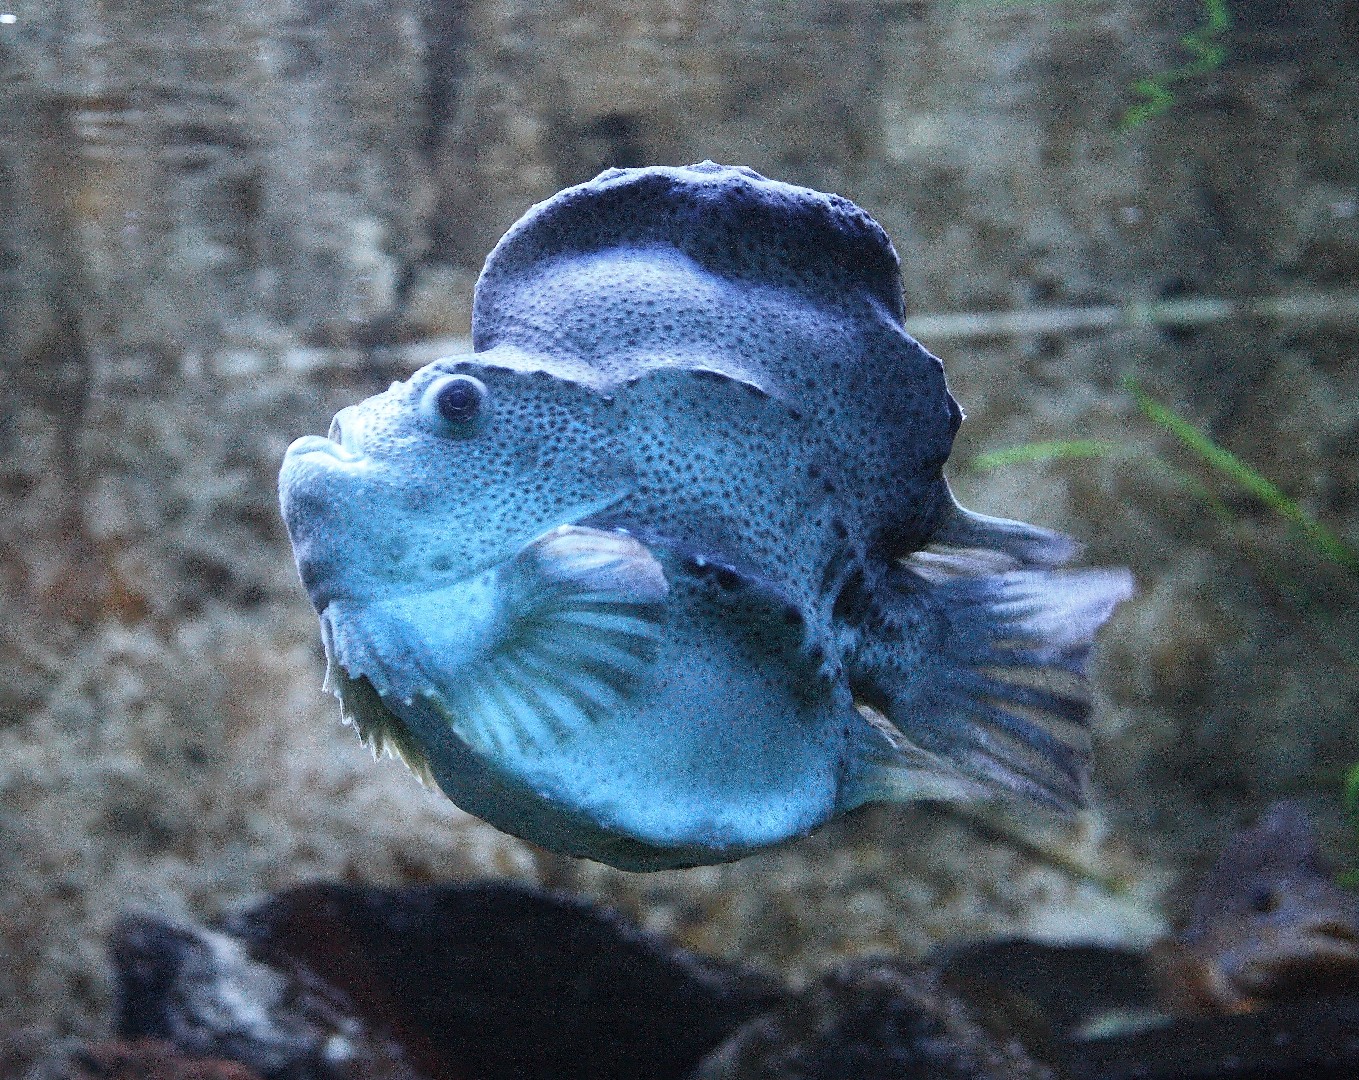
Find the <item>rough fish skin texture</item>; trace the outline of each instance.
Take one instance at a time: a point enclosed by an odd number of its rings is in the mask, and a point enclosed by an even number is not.
[[[881,227],[850,201],[708,162],[685,168],[612,169],[529,210],[492,251],[476,289],[472,354],[444,359],[337,415],[330,438],[302,437],[287,451],[280,480],[282,508],[303,582],[321,619],[329,679],[346,717],[376,750],[389,748],[466,810],[541,846],[639,871],[726,861],[806,833],[836,814],[869,801],[1018,795],[1061,810],[1081,805],[1088,769],[1090,700],[1084,672],[1094,632],[1132,587],[1126,571],[1055,569],[1074,555],[1073,543],[1044,529],[969,513],[956,504],[941,473],[962,414],[946,389],[941,363],[904,332],[897,257]]]

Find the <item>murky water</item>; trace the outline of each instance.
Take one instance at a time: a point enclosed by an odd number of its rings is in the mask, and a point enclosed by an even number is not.
[[[102,945],[112,920],[131,907],[206,919],[267,891],[315,879],[386,885],[490,878],[542,883],[606,902],[687,946],[803,979],[848,956],[922,953],[934,943],[994,933],[1142,946],[1175,919],[1175,879],[1280,795],[1303,800],[1340,865],[1359,859],[1342,785],[1359,756],[1354,673],[1359,662],[1359,375],[1355,311],[1359,285],[1359,8],[1339,0],[1307,7],[1231,0],[1175,5],[1078,0],[497,3],[12,0],[0,16],[0,285],[3,289],[0,553],[0,1028],[29,1031],[14,1060],[40,1058],[51,1037],[107,1032],[114,992]],[[900,254],[909,327],[942,359],[966,415],[947,473],[966,506],[1049,525],[1081,539],[1089,562],[1130,566],[1139,589],[1101,636],[1091,810],[1073,826],[1008,811],[871,807],[788,847],[725,866],[636,876],[538,851],[461,813],[389,761],[371,762],[321,690],[320,643],[276,512],[275,473],[287,443],[466,336],[474,276],[497,237],[533,203],[606,167],[686,163],[710,158],[851,198],[883,224]]]

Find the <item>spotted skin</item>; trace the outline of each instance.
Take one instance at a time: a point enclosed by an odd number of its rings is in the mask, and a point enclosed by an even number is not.
[[[1088,767],[1089,696],[1083,672],[1094,632],[1131,586],[1122,571],[1054,570],[1074,549],[1055,533],[963,511],[941,474],[962,414],[945,387],[942,365],[904,332],[896,252],[877,223],[846,199],[768,180],[748,169],[702,165],[610,171],[529,210],[492,251],[476,289],[472,355],[442,359],[337,416],[330,438],[303,437],[288,450],[280,480],[282,507],[302,579],[321,619],[332,686],[348,719],[375,748],[394,751],[464,808],[540,845],[639,871],[723,861],[802,835],[836,814],[871,800],[1018,794],[1060,808],[1079,804]]]

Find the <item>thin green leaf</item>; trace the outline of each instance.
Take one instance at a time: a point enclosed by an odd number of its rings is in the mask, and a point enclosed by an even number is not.
[[[1172,69],[1138,80],[1133,87],[1134,92],[1146,99],[1126,111],[1118,126],[1120,133],[1129,132],[1153,117],[1163,114],[1174,104],[1175,98],[1169,89],[1171,85],[1189,78],[1209,73],[1221,67],[1226,55],[1225,48],[1213,39],[1231,27],[1231,17],[1225,0],[1205,0],[1203,7],[1205,20],[1195,32],[1182,36],[1180,45],[1194,55],[1195,59]]]
[[[1079,439],[1032,442],[977,454],[967,466],[974,471],[986,471],[1018,464],[1026,464],[1054,460],[1073,460],[1103,458],[1117,459],[1122,458],[1167,476],[1205,504],[1214,516],[1227,523],[1234,523],[1236,519],[1228,507],[1197,479],[1152,454],[1129,455],[1127,446],[1103,440]]]
[[[1131,376],[1124,381],[1144,415],[1177,438],[1185,446],[1218,472],[1295,526],[1318,552],[1349,571],[1359,574],[1359,552],[1307,513],[1272,482],[1238,457],[1216,443],[1200,429],[1148,395]]]
[[[1344,782],[1344,800],[1346,808],[1352,816],[1359,818],[1359,761],[1347,771]]]
[[[970,468],[977,471],[985,471],[1015,464],[1064,459],[1083,459],[1114,456],[1123,454],[1123,448],[1116,444],[1102,440],[1078,439],[1026,443],[976,455],[970,462]]]

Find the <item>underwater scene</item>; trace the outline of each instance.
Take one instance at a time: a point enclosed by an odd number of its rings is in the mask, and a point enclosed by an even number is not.
[[[1286,1078],[1359,1077],[1359,1],[1233,0],[2,0],[0,51],[0,1076],[37,1080],[671,1080]]]

